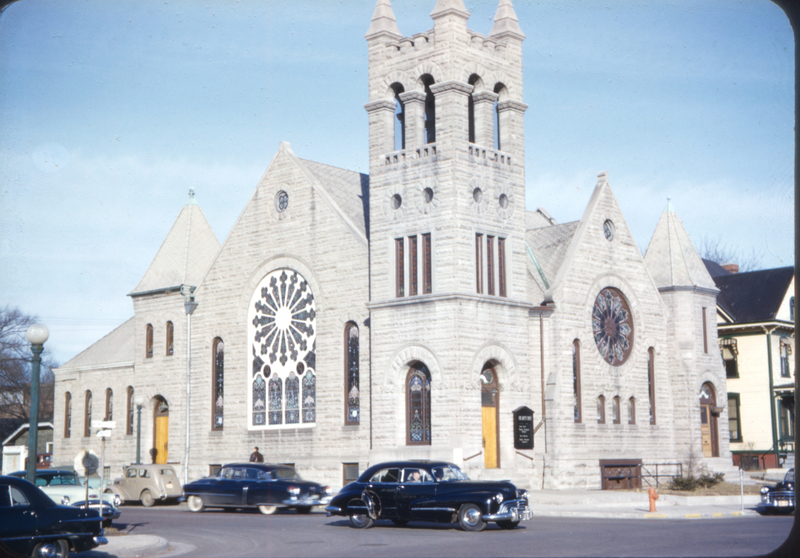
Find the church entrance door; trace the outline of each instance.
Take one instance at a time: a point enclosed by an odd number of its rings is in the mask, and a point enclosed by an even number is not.
[[[166,464],[168,456],[169,411],[167,402],[160,396],[156,398],[156,404],[154,410],[154,441],[153,445],[154,451],[154,462],[160,464]]]
[[[482,387],[481,391],[482,413],[482,433],[484,457],[484,464],[486,468],[499,468],[498,433],[498,423],[497,419],[498,411],[498,400],[499,396],[496,371],[492,368],[485,368],[481,374],[481,381]]]
[[[718,457],[719,453],[717,415],[713,412],[716,405],[715,393],[713,386],[709,383],[704,383],[701,389],[700,397],[701,440],[703,453],[704,457]]]

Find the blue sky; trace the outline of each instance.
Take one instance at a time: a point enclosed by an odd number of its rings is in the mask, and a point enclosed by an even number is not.
[[[52,333],[46,346],[64,363],[134,314],[128,294],[142,277],[192,189],[220,242],[224,241],[282,140],[289,142],[299,157],[368,173],[366,40],[374,0],[109,1],[21,0],[0,14],[0,302],[39,316]],[[606,171],[639,246],[646,248],[668,196],[696,245],[715,239],[745,255],[758,254],[763,268],[793,265],[793,190],[794,46],[791,28],[781,10],[769,1],[515,0],[514,6],[524,33],[527,209],[542,207],[561,223],[580,219],[600,171]],[[407,36],[430,29],[434,0],[391,0],[400,31]],[[497,0],[466,1],[472,30],[489,33]]]

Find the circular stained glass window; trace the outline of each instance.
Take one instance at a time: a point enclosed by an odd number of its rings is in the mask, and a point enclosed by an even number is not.
[[[276,208],[278,212],[283,212],[288,206],[288,193],[282,190],[276,194],[275,202]]]
[[[603,225],[603,230],[605,236],[610,242],[613,238],[615,230],[613,222],[610,220],[606,220]]]
[[[598,295],[594,303],[592,315],[592,325],[595,342],[602,357],[609,363],[615,366],[621,366],[628,358],[632,350],[634,338],[633,318],[627,301],[621,292],[613,288],[605,288]]]

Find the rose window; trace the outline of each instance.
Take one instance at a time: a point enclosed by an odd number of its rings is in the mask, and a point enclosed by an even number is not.
[[[251,348],[252,369],[250,395],[250,426],[272,428],[291,426],[310,426],[315,423],[316,415],[315,330],[315,301],[309,285],[302,275],[290,269],[279,269],[267,275],[260,283],[253,296],[249,310],[248,330]]]
[[[609,363],[615,366],[620,366],[629,358],[632,349],[634,336],[633,321],[629,306],[623,294],[614,288],[606,288],[599,293],[595,301],[592,314],[592,325],[595,342],[602,357]]]

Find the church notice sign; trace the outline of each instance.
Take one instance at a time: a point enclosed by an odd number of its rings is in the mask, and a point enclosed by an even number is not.
[[[517,449],[527,449],[529,450],[534,448],[533,410],[526,406],[522,406],[513,411],[514,429],[514,447]]]

